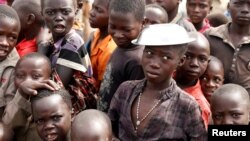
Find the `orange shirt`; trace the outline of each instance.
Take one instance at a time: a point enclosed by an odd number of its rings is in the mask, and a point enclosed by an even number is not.
[[[105,38],[100,41],[99,42],[98,39],[99,39],[100,35],[100,31],[99,30],[95,31],[93,39],[91,45],[90,57],[93,71],[93,76],[96,80],[97,87],[99,90],[101,82],[103,78],[104,73],[106,69],[106,66],[109,60],[111,55],[115,49],[117,45],[116,45],[111,36],[111,35],[106,36]],[[96,42],[98,41],[98,43]]]
[[[195,86],[193,86],[188,88],[182,89],[186,92],[192,96],[193,96],[200,106],[202,113],[202,117],[204,121],[206,128],[207,130],[208,126],[209,120],[211,114],[210,105],[208,101],[206,99],[203,93],[202,92],[199,80],[198,80]]]

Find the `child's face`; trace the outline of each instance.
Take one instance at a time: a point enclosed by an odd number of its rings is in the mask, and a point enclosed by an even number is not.
[[[114,40],[118,47],[125,48],[131,45],[132,44],[131,41],[136,38],[139,34],[141,30],[142,26],[142,21],[140,21],[136,20],[134,15],[132,14],[134,13],[122,13],[111,10],[109,17],[109,32]]]
[[[145,23],[144,25],[158,24],[162,23],[166,23],[168,21],[164,20],[167,18],[165,17],[164,16],[164,15],[161,10],[154,8],[149,8],[145,10],[145,20],[144,18]]]
[[[35,123],[36,123],[38,133],[41,138],[45,141],[61,141],[65,140],[70,129],[71,123],[71,111],[68,105],[66,104],[61,96],[57,94],[55,94],[50,96],[42,98],[42,99],[35,101],[32,104],[32,111]]]
[[[219,63],[215,61],[210,61],[207,68],[205,72],[201,77],[201,81],[200,82],[202,90],[205,96],[210,103],[210,99],[215,90],[219,88],[223,83],[224,79],[224,72],[222,67],[221,69],[221,65],[217,64]]]
[[[170,13],[178,7],[179,5],[180,0],[155,0],[156,2],[157,3],[164,8],[167,12],[168,13]]]
[[[15,84],[17,88],[18,88],[21,83],[26,80],[30,79],[34,81],[39,81],[49,79],[51,74],[50,73],[50,69],[52,69],[48,66],[51,66],[43,59],[25,58],[27,59],[22,60],[16,68],[15,75]]]
[[[207,67],[209,59],[210,54],[209,45],[207,44],[202,43],[202,41],[196,41],[189,44],[188,47],[186,54],[186,60],[184,64],[179,68],[178,69],[178,74],[182,74],[187,80],[195,80],[199,78],[205,71]]]
[[[61,38],[65,36],[71,29],[72,28],[75,16],[75,9],[74,5],[73,0],[45,0],[42,12],[43,15],[47,25],[51,31],[54,39],[56,41]]]
[[[227,124],[240,125],[248,125],[250,117],[249,116],[250,112],[249,111],[249,103],[246,102],[246,100],[244,100],[239,92],[234,92],[234,94],[228,94],[230,95],[224,94],[223,96],[219,96],[211,102],[211,108],[213,121],[215,125]]]
[[[204,18],[209,14],[211,6],[210,7],[209,0],[187,0],[186,7],[187,13],[192,23],[199,23],[203,22]]]
[[[233,22],[241,25],[249,25],[250,23],[250,0],[231,0],[229,4],[229,9],[231,17]]]
[[[149,81],[156,84],[163,84],[168,83],[173,73],[180,62],[179,50],[175,48],[179,48],[178,47],[174,46],[166,46],[162,47],[156,46],[146,46],[143,53],[142,60],[142,64],[145,76],[147,79]]]
[[[0,62],[1,62],[6,59],[6,58],[12,50],[15,47],[20,30],[20,26],[18,22],[14,19],[1,15],[0,16]]]
[[[92,10],[91,8],[90,14],[89,21],[92,28],[104,28],[106,29],[108,25],[108,15],[109,17],[108,10],[108,5],[107,1],[99,0],[95,0],[92,5]]]

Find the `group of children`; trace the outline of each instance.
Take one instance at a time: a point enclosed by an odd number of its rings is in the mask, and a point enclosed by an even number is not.
[[[0,139],[7,141],[15,140],[20,141],[48,141],[55,140],[59,141],[122,140],[197,140],[202,141],[207,139],[207,129],[209,124],[238,124],[249,125],[250,115],[249,82],[250,65],[248,57],[250,12],[250,0],[231,0],[229,5],[232,21],[217,28],[212,28],[206,18],[211,8],[211,0],[198,1],[194,0],[187,0],[187,13],[190,19],[185,19],[177,12],[180,0],[157,0],[149,2],[153,3],[146,6],[145,0],[94,0],[89,20],[92,27],[97,29],[84,44],[82,37],[73,29],[74,20],[77,9],[78,0],[14,0],[12,8],[6,5],[0,5],[0,99],[0,111],[2,122],[0,126]],[[83,92],[75,84],[83,78],[94,76],[96,81],[95,86],[99,93],[97,100],[97,109],[86,110],[86,105]],[[26,9],[30,3],[35,6],[30,9]],[[33,49],[26,50],[30,45]],[[41,7],[41,14],[37,13]],[[53,38],[48,38],[49,33]],[[44,29],[48,28],[49,32]]]

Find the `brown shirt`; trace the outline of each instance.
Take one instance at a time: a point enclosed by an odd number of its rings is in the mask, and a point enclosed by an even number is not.
[[[239,43],[239,46],[234,46],[229,36],[229,27],[231,23],[227,24],[223,25],[216,28],[213,28],[204,33],[206,34],[205,35],[209,41],[211,50],[211,55],[212,55],[218,58],[222,61],[224,67],[225,75],[225,79],[224,83],[233,83],[238,84],[242,86],[247,89],[247,90],[250,95],[250,36],[243,41],[243,42]]]
[[[14,83],[14,69],[17,62],[19,58],[19,56],[15,48],[14,48],[7,57],[6,59],[0,62],[0,116],[2,116],[2,114],[4,107],[14,96],[16,89]]]
[[[198,104],[194,99],[179,88],[176,84],[174,80],[171,81],[171,86],[167,88],[160,92],[163,100],[156,109],[148,123],[144,129],[143,128],[142,134],[138,135],[135,133],[135,129],[131,117],[131,109],[132,105],[136,98],[145,86],[147,80],[143,80],[127,81],[121,84],[114,96],[111,102],[110,108],[108,114],[112,122],[113,130],[116,129],[115,125],[118,125],[118,138],[123,141],[188,141],[200,141],[207,140],[207,135],[205,127],[201,115],[201,111]]]

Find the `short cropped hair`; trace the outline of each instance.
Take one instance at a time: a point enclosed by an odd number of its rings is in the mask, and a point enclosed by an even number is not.
[[[49,74],[51,74],[52,69],[51,62],[48,57],[40,53],[34,52],[35,53],[31,53],[24,56],[20,59],[18,61],[16,65],[16,68],[14,69],[18,69],[19,64],[24,60],[29,59],[34,59],[34,60],[38,59],[42,59],[43,60],[48,64]]]
[[[208,2],[209,6],[213,6],[212,5],[213,0],[208,0]],[[186,0],[188,1],[190,0]]]
[[[168,20],[168,15],[165,9],[161,6],[159,4],[153,3],[154,4],[150,4],[146,5],[145,9],[147,10],[148,9],[159,9],[162,13],[165,18],[164,20],[167,22]]]
[[[76,11],[77,8],[77,0],[72,0],[73,2],[73,4]],[[47,0],[41,0],[41,8],[43,12],[44,6],[44,2]],[[58,0],[59,2],[61,1],[59,0]],[[51,1],[52,0],[50,0],[50,1]]]
[[[110,3],[109,7],[109,11],[119,12],[122,13],[126,14],[127,13],[131,13],[136,17],[134,18],[138,21],[142,21],[144,19],[145,9],[145,0],[111,0]]]
[[[71,96],[67,90],[63,89],[57,90],[58,91],[53,91],[46,89],[42,89],[38,90],[38,91],[37,95],[31,97],[30,101],[32,102],[30,103],[34,103],[36,101],[46,97],[51,96],[56,94],[61,96],[71,111],[72,107]]]
[[[17,22],[19,27],[18,26],[19,30],[21,28],[20,21],[19,17],[15,10],[11,7],[7,5],[3,4],[0,4],[0,18],[3,17],[1,18],[6,18],[6,17],[10,18],[15,21]]]

